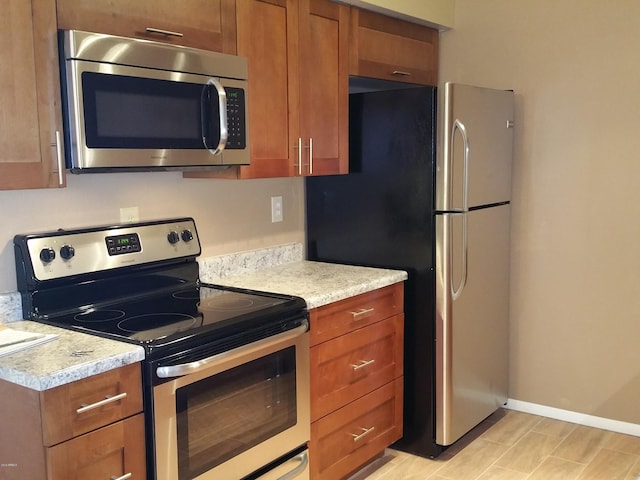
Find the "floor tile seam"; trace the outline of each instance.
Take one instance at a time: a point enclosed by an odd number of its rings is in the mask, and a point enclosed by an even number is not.
[[[640,459],[640,453],[636,454],[628,451],[617,448],[615,448],[607,446],[608,447],[601,447],[601,449],[605,450],[614,451],[620,453],[622,453],[634,456],[635,457],[638,459]]]
[[[612,452],[630,457],[631,457],[632,462],[628,472],[626,474],[628,475],[632,468],[637,464],[638,460],[640,460],[640,456],[627,452],[605,447],[601,447],[598,451],[594,457],[595,458],[600,451],[605,451]],[[593,459],[589,462],[589,463],[593,462]]]
[[[635,463],[632,463],[626,470],[623,474],[623,477],[617,477],[626,479],[627,478],[632,474]],[[592,462],[588,463],[576,479],[577,480],[581,480],[583,476],[588,469]],[[624,452],[620,452],[618,453],[622,453]]]
[[[485,469],[476,476],[474,480],[478,479],[492,467],[495,466],[501,468],[506,468],[496,465],[499,460],[506,455],[506,453],[516,444],[509,445],[498,442],[492,441],[487,439],[483,439],[486,441],[495,445],[504,446],[508,447],[504,452],[495,459],[492,463],[485,467]],[[511,471],[515,471],[514,469],[508,469]]]
[[[575,460],[566,458],[558,455],[555,455],[554,453],[550,453],[552,454],[547,455],[545,459],[546,460],[549,458],[554,458],[567,462],[573,463],[577,465],[582,465],[580,466],[586,467],[593,459],[594,458],[591,459],[587,462],[579,462]]]
[[[566,439],[571,435],[578,425],[576,424],[571,424],[573,425],[572,427],[566,434],[562,435],[556,435],[549,433],[537,431],[533,430],[533,427],[530,431],[530,433],[535,433],[545,435],[552,438],[556,438],[559,439],[559,443],[560,443]],[[563,422],[566,423],[571,423],[569,422]]]
[[[581,474],[586,470],[588,464],[585,464],[553,455],[547,455],[532,472],[529,473],[527,478],[531,478],[545,463],[549,458],[555,458],[561,460],[564,462],[572,463],[582,468],[581,469],[576,478],[577,480]]]

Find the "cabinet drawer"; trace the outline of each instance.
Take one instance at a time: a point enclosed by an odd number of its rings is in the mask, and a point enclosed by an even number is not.
[[[139,362],[41,392],[44,445],[50,446],[130,416],[142,411],[142,395],[141,368]]]
[[[402,313],[403,309],[403,283],[397,283],[389,286],[317,308],[310,311],[310,342],[312,346],[397,314]]]
[[[143,413],[138,415],[99,429],[47,449],[48,480],[104,479],[119,478],[129,474],[131,480],[146,480],[144,425]]]
[[[348,334],[323,343],[311,348],[311,421],[316,420],[346,404],[376,389],[402,375],[403,369],[403,315],[398,315],[365,327]]]
[[[365,464],[402,436],[402,419],[403,381],[401,377],[335,412],[313,423],[311,427],[310,459],[311,479],[334,479],[343,478]]]
[[[354,8],[351,12],[350,75],[384,79],[418,84],[437,85],[438,45],[438,31],[428,27]]]

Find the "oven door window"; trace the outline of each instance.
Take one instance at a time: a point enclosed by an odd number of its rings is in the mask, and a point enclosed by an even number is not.
[[[292,427],[297,422],[295,348],[293,346],[178,389],[176,393],[178,458],[179,480],[194,478],[231,458]]]
[[[219,102],[216,88],[202,84],[89,72],[82,72],[82,79],[86,145],[90,148],[169,149],[204,149],[203,136],[208,146],[217,146],[220,140]]]

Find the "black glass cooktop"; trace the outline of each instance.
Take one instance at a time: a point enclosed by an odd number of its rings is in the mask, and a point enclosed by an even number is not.
[[[268,293],[229,289],[199,284],[169,292],[163,292],[102,307],[86,307],[72,313],[42,320],[47,323],[142,345],[150,353],[161,348],[166,350],[172,346],[189,347],[221,339],[247,331],[266,329],[290,328],[286,325],[288,319],[301,316],[306,308],[305,302],[300,298]]]

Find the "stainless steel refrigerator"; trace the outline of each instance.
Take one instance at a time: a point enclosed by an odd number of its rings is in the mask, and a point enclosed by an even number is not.
[[[403,269],[410,275],[405,285],[404,434],[395,447],[418,455],[434,457],[501,406],[507,399],[508,365],[509,249],[512,144],[513,140],[513,92],[446,83],[442,93],[438,117],[437,89],[430,87],[405,88],[350,94],[350,174],[339,176],[313,177],[306,178],[307,257],[312,260]]]

